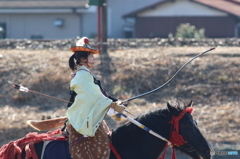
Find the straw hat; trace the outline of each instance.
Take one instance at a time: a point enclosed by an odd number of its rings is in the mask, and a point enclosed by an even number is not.
[[[69,49],[73,52],[80,51],[92,52],[91,53],[95,54],[99,53],[99,51],[92,49],[89,45],[89,39],[87,37],[83,37],[76,42],[76,47],[73,47]]]

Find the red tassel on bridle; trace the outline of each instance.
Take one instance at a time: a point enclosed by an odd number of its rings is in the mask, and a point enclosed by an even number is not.
[[[179,133],[179,122],[182,117],[187,113],[193,114],[191,113],[193,113],[193,109],[192,107],[188,107],[182,111],[178,116],[172,116],[172,120],[168,123],[173,124],[173,129],[172,129],[169,141],[172,143],[172,146],[176,145],[176,146],[180,146],[185,144],[186,143],[187,143]],[[168,146],[167,142],[166,145],[164,149],[161,157],[157,159],[164,159],[166,155],[166,151],[168,147]],[[175,149],[172,147],[172,159],[176,159],[176,156]]]
[[[185,109],[177,116],[172,116],[172,120],[168,123],[173,124],[173,129],[171,133],[170,139],[169,140],[172,144],[173,145],[179,146],[185,144],[186,142],[186,140],[185,142],[183,138],[179,133],[179,122],[182,117],[187,113],[191,113],[193,112],[193,108],[191,107],[189,107]]]

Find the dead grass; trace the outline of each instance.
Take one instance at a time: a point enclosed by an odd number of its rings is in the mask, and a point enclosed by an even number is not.
[[[197,121],[200,129],[208,141],[213,144],[220,143],[229,143],[239,145],[240,137],[239,138],[240,120],[239,116],[240,98],[240,48],[232,47],[220,47],[215,50],[205,55],[194,60],[169,84],[157,92],[139,99],[133,100],[129,105],[128,110],[136,114],[140,114],[151,109],[158,107],[165,107],[168,101],[180,100],[185,102],[194,101],[195,112],[193,115]],[[19,92],[11,87],[11,84],[20,84],[27,87],[32,90],[67,100],[69,99],[68,90],[68,86],[71,72],[68,68],[68,58],[72,53],[68,51],[50,50],[40,50],[36,51],[26,50],[0,50],[0,75],[1,79],[0,104],[0,145],[12,140],[22,137],[27,133],[33,130],[24,123],[29,119],[40,119],[49,116],[53,117],[65,115],[66,103],[30,93]],[[128,98],[151,90],[166,82],[177,70],[193,56],[208,49],[201,47],[176,47],[172,48],[164,47],[158,47],[146,49],[142,48],[138,49],[120,50],[109,52],[111,59],[111,67],[112,73],[107,75],[104,71],[103,64],[109,61],[98,62],[93,70],[102,81],[104,88],[111,94],[119,98]],[[115,128],[123,123],[121,122],[117,123],[108,117],[107,120],[111,128]]]

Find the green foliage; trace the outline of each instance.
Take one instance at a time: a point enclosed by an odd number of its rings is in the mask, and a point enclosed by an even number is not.
[[[89,0],[89,5],[92,6],[90,5],[98,6],[102,6],[103,4],[103,0]]]
[[[97,33],[91,33],[88,37],[91,39],[93,39],[97,37]]]
[[[177,27],[176,38],[194,38],[198,39],[205,38],[205,29],[203,28],[199,29],[199,30],[194,27],[196,26],[191,25],[188,23],[184,23],[182,24],[181,24]]]

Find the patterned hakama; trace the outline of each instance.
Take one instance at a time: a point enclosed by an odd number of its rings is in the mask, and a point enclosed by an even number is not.
[[[69,134],[69,148],[72,159],[109,159],[110,152],[109,143],[109,138],[107,134],[108,133],[110,132],[107,125],[106,124],[104,120],[100,125],[96,132],[94,137],[85,137],[74,129],[71,124],[67,124],[67,130]]]

